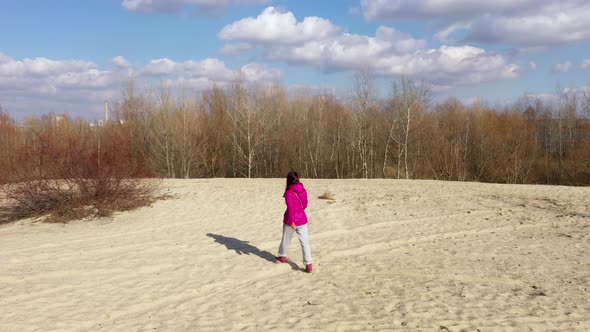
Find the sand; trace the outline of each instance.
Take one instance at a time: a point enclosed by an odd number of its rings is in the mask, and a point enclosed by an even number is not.
[[[24,221],[0,227],[0,331],[251,331],[274,330],[362,331],[420,330],[429,331],[540,331],[545,330],[590,331],[590,188],[535,186],[426,181],[380,180],[305,180],[310,200],[308,211],[314,273],[304,274],[300,247],[296,239],[291,243],[290,264],[275,264],[272,259],[279,245],[283,207],[283,179],[203,179],[163,181],[161,192],[171,194],[174,198],[156,202],[153,206],[93,221],[79,221],[64,225]],[[335,201],[317,199],[326,191],[332,191]]]

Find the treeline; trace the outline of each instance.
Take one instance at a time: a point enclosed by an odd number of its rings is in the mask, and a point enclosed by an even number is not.
[[[15,181],[22,172],[51,176],[52,164],[66,163],[83,147],[88,159],[106,166],[114,162],[129,165],[129,176],[151,176],[171,178],[218,177],[282,177],[293,168],[307,178],[402,178],[517,183],[590,185],[590,94],[563,94],[553,103],[523,98],[510,107],[491,107],[481,103],[468,106],[453,98],[434,104],[428,85],[402,79],[392,84],[390,96],[385,100],[378,99],[371,78],[359,73],[354,79],[351,100],[341,101],[334,97],[307,93],[289,96],[283,87],[251,84],[238,78],[225,88],[214,86],[196,98],[162,84],[154,93],[139,93],[133,80],[126,85],[114,120],[103,126],[91,126],[85,121],[53,116],[31,118],[18,126],[5,112],[0,112],[0,181]],[[117,149],[115,160],[99,160],[105,149]]]

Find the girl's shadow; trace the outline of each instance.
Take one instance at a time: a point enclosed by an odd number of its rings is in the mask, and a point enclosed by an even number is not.
[[[224,245],[228,250],[232,250],[241,255],[245,254],[248,255],[255,255],[259,257],[272,263],[276,263],[276,257],[270,252],[261,250],[254,246],[248,243],[250,241],[243,241],[235,238],[223,236],[217,234],[207,233],[206,235],[214,239],[218,243]],[[302,270],[294,263],[288,260],[287,264],[288,263],[293,270]]]

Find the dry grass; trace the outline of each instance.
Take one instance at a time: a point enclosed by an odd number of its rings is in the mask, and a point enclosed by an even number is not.
[[[327,191],[322,194],[322,195],[318,197],[319,199],[330,200],[335,200],[335,196],[329,191]]]

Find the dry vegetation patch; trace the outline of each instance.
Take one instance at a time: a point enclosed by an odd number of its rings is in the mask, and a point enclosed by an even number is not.
[[[319,199],[330,200],[332,201],[335,200],[335,196],[329,191],[325,191],[322,195],[318,197]]]
[[[131,210],[143,206],[149,205],[159,198],[152,195],[158,183],[153,180],[129,179],[112,179],[96,181],[87,179],[69,180],[45,180],[41,179],[4,185],[1,189],[3,200],[0,215],[0,224],[12,222],[20,219],[42,217],[45,222],[66,222],[71,220],[111,216],[114,212]]]
[[[26,218],[43,217],[45,221],[60,222],[91,217],[111,216],[114,211],[124,211],[151,204],[154,200],[153,193],[157,184],[156,180],[144,179],[150,176],[149,166],[132,158],[128,138],[123,127],[114,124],[96,128],[88,127],[65,120],[57,122],[41,122],[27,130],[28,138],[15,156],[15,165],[11,168],[4,185],[0,186],[0,223],[7,223]]]

